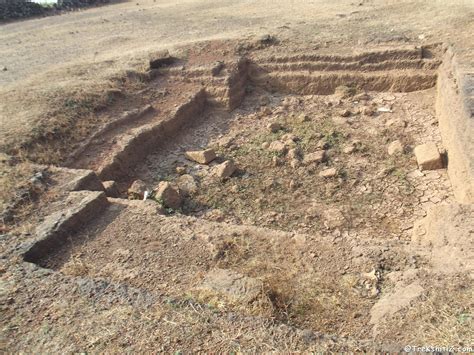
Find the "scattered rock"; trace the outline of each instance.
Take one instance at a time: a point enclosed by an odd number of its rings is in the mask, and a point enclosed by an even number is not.
[[[261,149],[268,149],[270,145],[271,144],[267,142],[263,142],[265,143],[262,143],[261,147],[263,148]]]
[[[221,179],[225,179],[231,177],[234,172],[236,171],[236,167],[233,161],[229,160],[226,161],[218,165],[213,168],[213,174],[219,178]]]
[[[274,122],[269,124],[268,123],[267,128],[273,133],[277,133],[278,131],[282,129],[282,128],[281,124]]]
[[[288,159],[293,160],[299,160],[301,157],[301,153],[300,149],[296,148],[293,148],[289,150],[287,154]]]
[[[309,116],[305,114],[303,114],[299,115],[296,119],[296,122],[299,123],[309,122],[311,120]]]
[[[329,148],[329,144],[326,138],[322,138],[324,139],[320,139],[317,144],[317,148],[324,149],[325,149]]]
[[[356,145],[353,143],[348,145],[343,148],[343,152],[346,154],[352,154],[356,149]]]
[[[303,163],[306,165],[313,164],[317,164],[325,161],[326,159],[326,151],[324,150],[320,150],[315,152],[307,154],[304,156]]]
[[[300,167],[301,164],[299,160],[295,159],[294,159],[290,161],[290,166],[294,169],[298,169],[296,168]]]
[[[407,122],[404,122],[406,121],[400,119],[394,118],[395,119],[390,119],[386,121],[385,126],[388,127],[392,127],[392,126],[397,128],[401,128],[401,129],[406,127],[407,126]]]
[[[331,178],[336,176],[337,174],[337,170],[334,168],[329,168],[324,170],[319,173],[319,176],[325,178]]]
[[[351,115],[351,111],[346,109],[341,111],[340,111],[339,115],[342,117],[349,117]]]
[[[344,125],[350,122],[347,118],[337,116],[333,116],[332,119],[333,122],[337,125]]]
[[[435,143],[431,142],[415,147],[414,151],[417,161],[420,170],[432,170],[439,169],[443,168],[442,158]]]
[[[292,179],[289,183],[289,188],[294,191],[295,190],[302,185],[298,182]]]
[[[281,138],[282,141],[289,142],[289,141],[296,142],[299,140],[299,137],[291,133],[285,133]]]
[[[283,154],[286,153],[287,149],[286,145],[280,141],[275,141],[271,143],[270,142],[269,149],[272,151]]]
[[[200,286],[197,287],[195,291],[198,293],[198,297],[206,299],[209,303],[221,303],[231,305],[240,305],[245,306],[256,301],[261,298],[265,298],[262,291],[263,289],[263,285],[261,281],[253,278],[248,277],[231,270],[219,269],[216,268],[208,272]]]
[[[272,166],[276,167],[279,166],[283,165],[284,164],[284,160],[282,158],[275,156],[273,156],[272,159]]]
[[[191,195],[196,193],[198,189],[198,187],[194,177],[188,174],[185,174],[181,176],[176,180],[176,183],[180,191],[181,191],[186,195]]]
[[[107,197],[112,197],[114,198],[119,197],[119,192],[117,184],[115,181],[105,181],[101,184],[103,184]]]
[[[398,153],[403,153],[404,149],[404,147],[400,141],[399,140],[395,140],[389,144],[387,149],[388,153],[390,156],[394,155]]]
[[[186,174],[186,168],[181,166],[177,166],[179,167],[176,167],[176,173],[180,175]]]
[[[371,97],[366,93],[362,93],[355,95],[353,98],[354,101],[367,101],[371,99]]]
[[[145,183],[141,180],[135,180],[132,184],[128,190],[128,198],[132,200],[134,200],[138,199],[142,200],[144,199],[144,195],[147,190],[147,187]]]
[[[391,108],[389,107],[380,107],[376,110],[379,112],[386,113],[391,113],[393,112]]]
[[[355,88],[350,87],[342,85],[335,88],[334,96],[335,95],[340,98],[347,98],[353,96],[355,93]]]
[[[329,229],[340,227],[345,223],[345,218],[341,211],[338,209],[334,208],[330,208],[328,209],[324,209],[322,213],[323,218],[325,227]]]
[[[186,158],[192,161],[194,161],[201,164],[208,164],[212,161],[217,157],[215,151],[212,149],[206,149],[208,150],[198,151],[189,151],[185,153]]]
[[[375,113],[374,109],[372,107],[368,106],[364,106],[361,111],[363,115],[368,116],[373,116]]]
[[[262,35],[257,41],[257,44],[261,47],[265,47],[273,45],[277,43],[278,43],[278,41],[276,37],[269,34],[264,34],[266,35]]]
[[[169,208],[176,209],[180,208],[182,201],[182,199],[177,190],[171,186],[170,182],[160,182],[158,186],[154,191],[154,195],[156,199],[160,201],[164,206]]]

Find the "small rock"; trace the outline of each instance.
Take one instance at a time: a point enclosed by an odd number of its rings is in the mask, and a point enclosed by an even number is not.
[[[273,141],[269,146],[269,150],[279,153],[286,153],[287,149],[286,145],[280,141]]]
[[[236,167],[233,161],[229,160],[226,161],[218,165],[213,168],[213,174],[221,179],[225,179],[231,177],[234,172],[236,171]]]
[[[231,270],[221,269],[213,269],[208,272],[203,281],[194,291],[197,294],[198,298],[209,298],[218,299],[222,303],[228,303],[234,305],[246,305],[257,301],[261,307],[264,303],[261,301],[264,297],[262,281],[243,275]],[[215,257],[218,258],[223,251],[217,248]]]
[[[355,95],[353,98],[354,101],[366,101],[370,100],[371,97],[366,93],[362,93]]]
[[[144,199],[144,195],[147,190],[147,187],[145,183],[141,180],[135,180],[132,184],[128,190],[128,197],[130,200],[134,200],[138,199],[142,200]]]
[[[326,149],[329,148],[329,144],[326,138],[322,138],[324,139],[319,140],[317,144],[317,147],[322,149]]]
[[[326,160],[326,151],[324,150],[320,150],[315,152],[307,154],[306,154],[303,160],[304,165],[313,164],[315,163],[318,164]]]
[[[343,110],[338,114],[342,117],[349,117],[351,115],[351,111],[346,109],[344,110]]]
[[[106,194],[109,197],[115,198],[119,197],[119,192],[118,187],[115,181],[105,181],[101,184],[103,184]]]
[[[300,138],[297,136],[291,133],[285,133],[281,138],[282,141],[288,141],[297,142]]]
[[[198,187],[194,177],[188,174],[185,174],[181,176],[176,180],[176,183],[180,191],[184,192],[187,195],[191,195],[196,193],[198,189]]]
[[[407,122],[403,120],[395,118],[394,119],[390,119],[386,121],[385,126],[388,127],[400,128],[401,129],[405,128],[407,126]]]
[[[295,190],[302,185],[298,182],[292,179],[289,183],[289,187],[291,190]]]
[[[180,175],[186,174],[186,168],[181,166],[177,166],[179,167],[176,167],[176,173]]]
[[[299,160],[301,157],[301,151],[297,148],[293,148],[289,150],[287,154],[288,158],[288,159],[293,160]]]
[[[333,116],[332,119],[333,122],[337,125],[343,125],[349,123],[349,122],[346,118],[337,116]]]
[[[154,191],[154,195],[157,200],[161,202],[164,206],[169,208],[176,209],[180,208],[182,201],[182,199],[178,192],[175,188],[173,188],[169,182],[160,182],[158,186]]]
[[[5,67],[2,67],[2,71],[7,71],[8,70],[7,67],[3,66]]]
[[[279,166],[283,165],[284,163],[283,159],[279,158],[280,157],[273,156],[272,159],[272,166],[276,167]]]
[[[361,111],[365,116],[373,116],[375,113],[374,109],[372,107],[368,106],[364,106]]]
[[[404,148],[402,144],[399,140],[395,140],[389,144],[387,149],[388,153],[390,156],[394,155],[398,153],[403,153],[404,149]]]
[[[299,123],[309,122],[311,120],[309,116],[305,114],[303,114],[299,115],[296,119],[296,122]]]
[[[329,168],[324,170],[319,173],[319,176],[325,178],[331,178],[336,176],[337,174],[337,170],[334,168]]]
[[[201,164],[208,164],[212,161],[217,157],[215,151],[212,149],[206,149],[208,150],[198,151],[189,151],[185,153],[186,158],[192,161],[194,161]]]
[[[356,149],[356,148],[355,144],[351,144],[349,145],[348,145],[343,148],[343,152],[346,154],[352,154]]]
[[[291,160],[290,162],[290,166],[294,169],[297,169],[301,164],[299,160],[293,159],[295,160]]]
[[[355,93],[355,89],[347,86],[342,85],[335,88],[334,96],[335,95],[340,98],[345,98],[353,96]]]
[[[265,143],[262,143],[261,147],[263,148],[261,149],[268,149],[270,145],[271,144],[267,142],[263,142]]]
[[[441,156],[439,152],[435,143],[431,142],[415,147],[414,151],[417,161],[420,170],[432,170],[439,169],[443,168],[443,164]]]
[[[278,131],[282,129],[282,128],[281,124],[274,122],[269,124],[268,123],[267,128],[273,133],[277,133]]]

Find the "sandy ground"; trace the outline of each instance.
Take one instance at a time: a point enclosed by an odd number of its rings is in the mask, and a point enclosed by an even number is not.
[[[437,1],[343,0],[335,2],[323,0],[301,1],[277,0],[273,1],[185,0],[179,2],[163,0],[137,0],[69,13],[63,15],[11,23],[0,27],[0,66],[5,66],[8,70],[0,73],[1,85],[16,84],[31,76],[56,67],[82,61],[93,62],[134,54],[151,49],[166,48],[208,39],[231,38],[269,33],[277,34],[296,41],[313,42],[317,45],[325,41],[343,41],[355,44],[359,41],[380,41],[421,38],[427,41],[438,41],[442,38],[462,41],[463,33],[469,34],[469,20],[473,14],[474,2],[467,0]],[[449,34],[456,28],[455,37]]]

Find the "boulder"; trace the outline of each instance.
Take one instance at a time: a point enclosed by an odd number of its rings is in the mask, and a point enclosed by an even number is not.
[[[197,184],[193,176],[192,176],[188,174],[184,174],[179,177],[176,181],[178,187],[180,191],[184,192],[184,194],[189,195],[195,194],[197,192],[198,188]]]
[[[439,169],[443,168],[442,158],[435,143],[431,142],[415,147],[414,151],[417,161],[420,170],[432,170]]]
[[[208,150],[196,151],[189,151],[185,153],[186,158],[192,161],[194,161],[201,164],[208,164],[212,161],[217,157],[215,151],[212,149],[206,149]]]
[[[236,167],[233,161],[229,160],[226,161],[214,167],[212,173],[216,176],[221,179],[225,179],[231,177],[232,174],[236,171]]]
[[[128,198],[132,200],[134,200],[138,199],[143,200],[144,198],[145,191],[147,191],[147,187],[145,183],[141,180],[135,180],[132,184],[128,190]]]
[[[182,203],[182,199],[177,190],[171,186],[170,182],[160,182],[158,186],[154,191],[154,196],[158,201],[162,202],[163,206],[169,208],[176,209],[180,208]]]

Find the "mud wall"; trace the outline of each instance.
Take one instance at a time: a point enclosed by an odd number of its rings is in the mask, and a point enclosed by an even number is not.
[[[442,139],[448,155],[448,172],[454,191],[456,199],[462,203],[474,203],[474,74],[469,73],[469,67],[461,65],[452,48],[448,48],[444,56],[443,64],[439,68],[437,87],[436,111],[439,122]]]
[[[98,172],[99,177],[103,180],[116,180],[127,176],[129,170],[142,161],[151,152],[157,149],[161,144],[165,144],[167,139],[172,138],[179,129],[188,121],[199,118],[205,107],[206,101],[206,94],[205,90],[200,90],[197,94],[192,97],[188,102],[178,108],[174,115],[169,119],[161,122],[157,125],[147,125],[143,127],[137,132],[134,133],[130,139],[123,143],[123,148],[118,154],[114,156],[112,161],[101,168]]]

